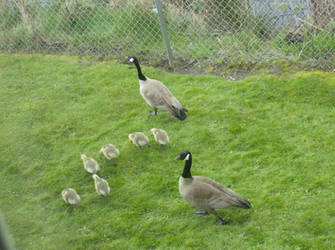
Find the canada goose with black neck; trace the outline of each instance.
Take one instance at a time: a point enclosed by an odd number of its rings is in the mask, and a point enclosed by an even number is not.
[[[157,80],[149,78],[143,75],[138,59],[134,56],[128,56],[128,60],[133,63],[134,63],[137,69],[140,87],[140,93],[145,101],[155,110],[150,114],[157,115],[158,109],[170,112],[172,116],[177,117],[180,121],[185,120],[187,116],[186,113],[188,110],[184,108],[181,104],[173,95],[165,85],[161,82]]]
[[[220,220],[215,224],[222,225],[228,223],[215,211],[218,209],[222,209],[232,207],[238,207],[246,209],[252,208],[249,201],[242,198],[236,193],[230,189],[220,184],[209,178],[202,176],[192,176],[190,169],[192,164],[192,154],[188,151],[184,151],[174,160],[185,160],[185,164],[184,169],[182,175],[179,179],[179,191],[182,197],[188,202],[192,205],[205,211],[204,212],[196,211],[196,215],[203,215],[211,213],[217,216]]]

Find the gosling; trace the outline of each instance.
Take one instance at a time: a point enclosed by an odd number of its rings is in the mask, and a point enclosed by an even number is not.
[[[110,188],[108,182],[104,179],[95,174],[92,177],[94,180],[96,192],[100,195],[106,197],[110,192]]]
[[[169,138],[167,132],[162,129],[160,129],[152,128],[150,131],[153,135],[156,142],[163,148],[164,148],[167,146],[165,145],[169,143]]]
[[[140,132],[135,132],[130,134],[129,133],[128,137],[132,143],[136,145],[139,151],[140,150],[143,146],[150,147],[150,143],[148,138],[144,133]]]
[[[88,157],[84,154],[81,154],[81,159],[83,160],[84,168],[88,173],[92,174],[96,174],[100,169],[99,165],[95,159]]]
[[[70,188],[67,188],[63,190],[61,194],[63,199],[66,204],[68,204],[72,205],[73,208],[78,205],[80,201],[80,197],[74,189]]]
[[[105,144],[101,149],[99,153],[101,154],[99,155],[104,155],[107,159],[113,163],[114,163],[116,157],[117,158],[120,154],[120,153],[118,149],[112,144]]]

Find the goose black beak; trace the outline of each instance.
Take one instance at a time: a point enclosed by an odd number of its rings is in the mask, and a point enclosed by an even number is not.
[[[179,156],[174,159],[175,160],[181,160],[180,156]]]

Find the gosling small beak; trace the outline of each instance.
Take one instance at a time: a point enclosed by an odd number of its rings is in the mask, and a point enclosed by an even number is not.
[[[179,156],[174,159],[175,160],[181,160],[180,156]]]

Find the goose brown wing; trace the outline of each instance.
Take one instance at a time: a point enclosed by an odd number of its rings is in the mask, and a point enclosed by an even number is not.
[[[152,107],[156,107],[167,106],[166,101],[161,95],[159,91],[155,88],[152,88],[148,86],[146,86],[142,92],[142,94],[144,98]]]
[[[206,183],[198,183],[194,182],[191,187],[187,188],[187,191],[182,193],[183,198],[191,204],[196,207],[208,210],[212,209],[209,204],[210,199],[214,196],[217,191],[212,187]]]
[[[221,184],[207,177],[201,176],[194,176],[194,178],[195,178],[200,182],[206,183],[214,187],[219,190],[226,191],[224,190],[228,189],[228,188],[225,187]],[[233,191],[229,189],[230,191],[232,191],[234,193]]]
[[[251,207],[250,202],[244,199],[238,194],[232,190],[220,184],[209,178],[201,176],[197,176],[198,181],[207,184],[213,188],[212,195],[210,199],[209,200],[209,204],[211,208],[217,209],[229,207],[234,206],[234,207],[249,208]]]
[[[152,104],[157,107],[160,106],[165,106],[169,111],[173,109],[174,106],[177,109],[183,108],[182,107],[178,100],[176,99],[165,85],[159,81],[151,79],[151,83],[144,87],[143,96],[144,94],[145,98],[149,99]]]
[[[232,195],[229,192],[225,193],[221,191],[222,192],[218,192],[209,199],[209,206],[214,209],[221,209],[230,207],[234,206],[235,207],[244,207],[243,204],[243,200],[241,197]]]

